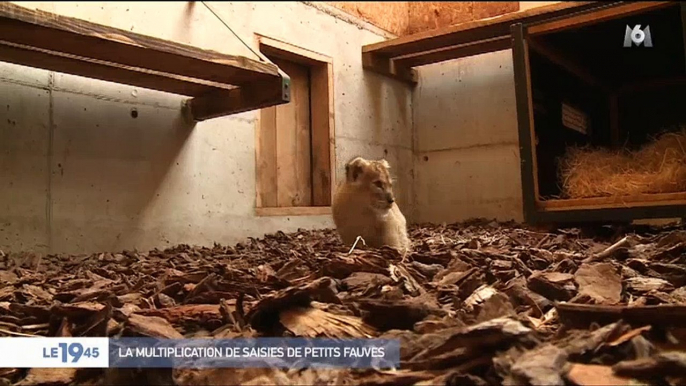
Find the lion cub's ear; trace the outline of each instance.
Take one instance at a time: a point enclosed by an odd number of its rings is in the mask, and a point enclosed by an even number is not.
[[[390,169],[390,165],[386,159],[382,159],[379,161],[382,166],[387,169]]]
[[[368,163],[366,160],[360,157],[356,157],[351,160],[345,165],[346,174],[346,178],[348,182],[353,182],[357,180],[359,176],[363,174],[364,170]]]

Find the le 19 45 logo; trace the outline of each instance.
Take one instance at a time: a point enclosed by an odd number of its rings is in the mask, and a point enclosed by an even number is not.
[[[55,347],[43,347],[43,358],[59,358],[62,363],[66,363],[70,358],[72,363],[78,363],[80,358],[96,358],[100,355],[98,347],[85,347],[80,343],[60,343]]]
[[[640,23],[631,28],[627,25],[626,27],[624,40],[623,47],[630,47],[633,45],[640,46],[642,43],[644,47],[653,47],[652,38],[650,28],[647,24],[642,30]]]

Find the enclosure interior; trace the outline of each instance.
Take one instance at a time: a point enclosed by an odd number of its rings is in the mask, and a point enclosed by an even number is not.
[[[684,35],[682,26],[681,7],[677,4],[668,7],[539,36],[529,36],[529,57],[536,153],[535,172],[538,178],[538,196],[541,201],[561,199],[561,182],[558,174],[559,160],[569,146],[582,146],[625,147],[636,149],[663,130],[674,130],[677,124],[686,124],[686,95],[683,91],[686,84],[686,59],[684,55]],[[635,46],[627,48],[622,46],[627,25],[632,27],[637,24],[650,26],[653,47]],[[587,115],[586,128],[577,126],[576,130],[563,123],[563,103]],[[617,96],[617,107],[613,115],[610,100],[613,93]],[[566,64],[559,65],[561,56]],[[551,59],[550,51],[557,59]]]

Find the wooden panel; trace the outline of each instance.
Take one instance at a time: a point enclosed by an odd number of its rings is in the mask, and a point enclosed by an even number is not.
[[[277,127],[276,126],[276,106],[267,108],[261,110],[260,118],[260,122],[256,137],[256,163],[257,183],[256,187],[257,191],[257,207],[273,207],[277,206],[277,187],[275,182],[277,177],[276,140]]]
[[[529,27],[527,31],[530,35],[540,35],[563,31],[572,28],[579,28],[587,25],[600,23],[601,22],[628,16],[647,11],[662,8],[668,6],[673,6],[679,3],[666,1],[660,2],[632,2],[620,5],[597,10],[590,12],[581,14],[577,16],[569,17]]]
[[[556,211],[579,210],[597,209],[624,208],[647,206],[682,205],[686,205],[686,192],[681,192],[677,193],[643,194],[633,196],[615,197],[588,198],[582,199],[561,199],[538,201],[537,206],[544,211]]]
[[[474,20],[491,18],[510,13],[516,12],[520,10],[520,1],[495,1],[491,2],[487,1],[475,1],[474,3],[472,12]]]
[[[333,87],[333,67],[330,63],[311,68],[312,84],[311,94],[312,116],[312,172],[313,206],[330,206],[332,201],[332,156],[333,151],[331,138],[334,138],[333,128],[334,122]]]
[[[282,207],[307,206],[312,205],[311,163],[310,112],[310,84],[309,71],[307,67],[283,60],[274,58],[273,62],[291,77],[291,103],[282,105],[276,107],[277,179],[277,206]]]
[[[529,10],[530,9],[549,5],[559,3],[559,1],[520,1],[519,4],[519,11]]]
[[[519,9],[519,2],[510,2],[506,1],[492,2],[477,1],[473,2],[462,1],[456,2],[434,2],[422,1],[420,2],[409,2],[409,20],[407,34],[414,34],[425,31],[476,20],[493,17],[516,11]],[[401,33],[399,36],[406,35]]]
[[[342,10],[358,18],[366,21],[378,27],[395,35],[405,35],[408,30],[408,26],[410,10],[409,11],[410,2],[354,2],[348,1],[344,2],[327,2],[327,4]]]
[[[475,20],[473,12],[474,8],[474,2],[463,1],[453,2],[440,2],[423,1],[419,2],[409,2],[409,20],[408,24],[407,35],[415,34],[460,23],[468,22]]]
[[[240,85],[256,81],[264,81],[278,77],[278,68],[272,64],[206,50],[93,23],[78,19],[26,8],[7,2],[1,2],[0,7],[0,39],[11,42],[82,57],[212,81],[227,84]]]

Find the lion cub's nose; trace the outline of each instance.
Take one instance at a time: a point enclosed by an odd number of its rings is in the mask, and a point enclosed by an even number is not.
[[[394,201],[394,197],[392,195],[388,194],[387,196],[387,200],[389,204],[392,204]]]

